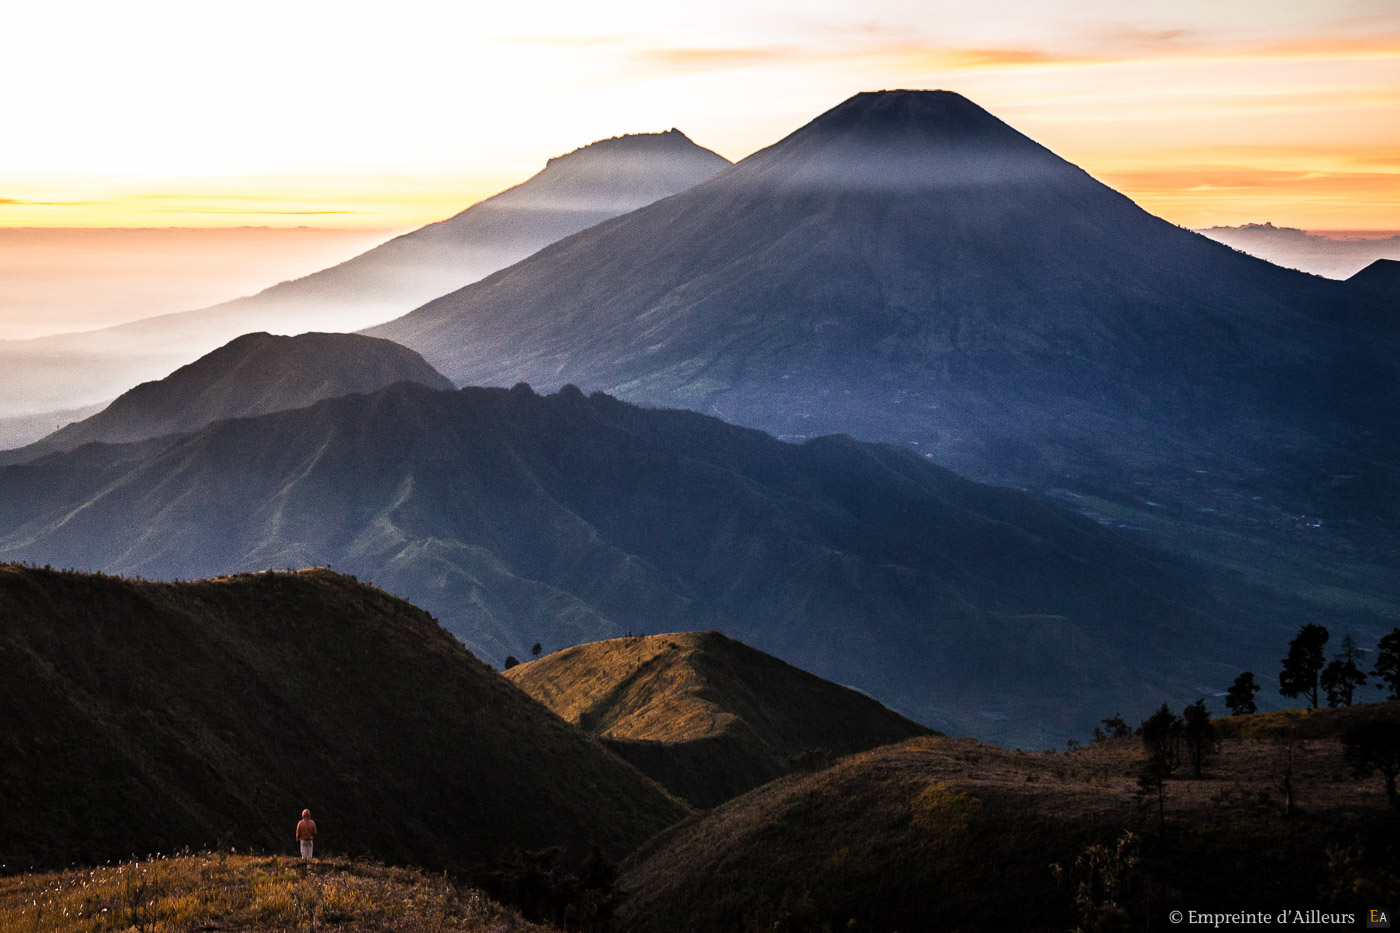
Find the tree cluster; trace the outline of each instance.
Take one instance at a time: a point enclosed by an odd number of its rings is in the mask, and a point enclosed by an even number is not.
[[[1376,678],[1375,686],[1388,694],[1387,699],[1400,699],[1400,626],[1379,640],[1374,668],[1368,672],[1362,669],[1362,651],[1349,634],[1343,636],[1339,651],[1328,660],[1325,649],[1330,636],[1326,627],[1315,624],[1305,624],[1291,642],[1279,675],[1279,693],[1288,698],[1304,698],[1312,708],[1318,708],[1324,697],[1329,707],[1351,706],[1357,697],[1356,690],[1367,683],[1368,676]],[[1260,689],[1253,672],[1244,672],[1239,675],[1227,692],[1225,702],[1234,716],[1257,712],[1254,696]]]
[[[1147,752],[1149,767],[1164,777],[1169,776],[1185,761],[1189,761],[1194,777],[1201,778],[1203,765],[1216,748],[1215,731],[1203,697],[1187,706],[1180,717],[1174,714],[1165,703],[1154,713],[1142,722],[1137,731]]]

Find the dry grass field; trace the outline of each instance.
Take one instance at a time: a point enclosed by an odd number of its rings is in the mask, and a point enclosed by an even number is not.
[[[817,677],[717,632],[693,632],[619,638],[571,647],[507,670],[504,675],[567,721],[598,737],[608,748],[693,806],[711,807],[789,772],[800,758],[826,760],[931,732],[926,728],[894,712],[864,694]]]
[[[640,931],[769,929],[775,923],[789,930],[1064,930],[1086,922],[1076,912],[1072,888],[1091,846],[1110,852],[1129,832],[1135,865],[1123,875],[1119,898],[1133,929],[1162,926],[1170,909],[1359,908],[1395,902],[1400,895],[1400,814],[1388,805],[1380,777],[1355,778],[1342,758],[1339,736],[1349,724],[1369,718],[1400,718],[1400,704],[1386,703],[1348,709],[1270,713],[1216,722],[1222,741],[1197,780],[1184,762],[1164,784],[1159,816],[1155,791],[1144,793],[1137,782],[1146,755],[1138,738],[1112,739],[1071,752],[1028,752],[985,745],[970,739],[919,738],[846,758],[819,772],[779,779],[661,834],[628,859],[623,875],[626,928]],[[1294,810],[1284,816],[1282,781],[1291,755]],[[1053,865],[1064,868],[1066,880],[1057,881]]]
[[[494,933],[546,933],[550,928],[529,923],[476,890],[415,870],[337,858],[304,862],[294,858],[204,853],[142,860],[98,867],[0,878],[0,933],[74,933],[198,931],[275,931],[332,929],[345,933],[364,931]]]

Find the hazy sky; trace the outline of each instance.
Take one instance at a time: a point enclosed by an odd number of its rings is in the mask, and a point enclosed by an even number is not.
[[[94,329],[166,313],[190,311],[261,290],[277,282],[306,275],[354,256],[389,238],[386,231],[238,227],[234,228],[146,228],[140,229],[0,228],[0,341]]]
[[[680,127],[698,142],[735,160],[779,138],[856,91],[897,86],[955,89],[1165,217],[1189,226],[1267,221],[1305,228],[1400,229],[1400,3],[1395,0],[1175,0],[1171,2],[958,0],[743,0],[536,0],[526,3],[227,0],[51,0],[3,6],[0,81],[7,90],[0,160],[0,225],[296,225],[404,227],[439,218],[536,171],[546,158],[610,134]]]

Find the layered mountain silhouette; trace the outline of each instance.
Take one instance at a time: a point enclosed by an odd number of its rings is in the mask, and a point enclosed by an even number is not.
[[[626,637],[569,648],[506,670],[504,675],[564,719],[599,737],[607,747],[680,797],[697,806],[710,807],[797,768],[929,733],[926,728],[893,712],[866,695],[818,678],[715,631]]]
[[[350,260],[303,278],[278,284],[258,294],[197,311],[156,317],[99,331],[20,341],[0,341],[0,368],[8,375],[0,415],[42,412],[106,401],[137,383],[152,380],[242,334],[259,331],[288,334],[310,331],[349,331],[384,321],[521,259],[555,240],[692,186],[727,166],[728,161],[673,129],[663,133],[637,134],[602,140],[553,159],[536,175],[451,217],[396,238]]]
[[[929,726],[1041,746],[1084,735],[1107,711],[1186,696],[1272,660],[1297,608],[1268,602],[1233,581],[1143,547],[1114,531],[1016,491],[968,483],[907,449],[830,436],[798,445],[690,412],[643,409],[569,388],[545,398],[524,387],[446,392],[402,382],[372,394],[341,397],[301,409],[214,423],[194,433],[116,446],[94,445],[0,469],[0,558],[169,579],[324,563],[366,578],[431,611],[475,652],[498,662],[538,641],[559,646],[660,630],[719,630],[824,678],[858,688]]]
[[[288,337],[257,333],[240,337],[161,380],[136,386],[95,415],[67,426],[23,449],[0,452],[0,463],[15,463],[58,450],[68,450],[90,442],[119,443],[191,431],[215,421],[304,407],[324,399],[354,393],[368,393],[404,380],[436,389],[451,389],[453,384],[430,367],[417,353],[388,341],[351,334],[311,333]]]
[[[543,389],[569,382],[637,402],[693,408],[789,437],[837,432],[909,444],[973,479],[1107,496],[1121,508],[1253,534],[1315,532],[1339,553],[1372,553],[1380,544],[1351,536],[1374,490],[1394,488],[1393,457],[1377,456],[1375,438],[1393,435],[1400,398],[1400,346],[1395,325],[1365,314],[1348,284],[1285,270],[1163,221],[957,94],[941,90],[862,93],[691,190],[560,241],[528,259],[368,332],[410,345],[458,385],[530,382]]]
[[[0,860],[11,866],[51,866],[191,848],[257,847],[287,852],[297,815],[307,806],[319,817],[322,849],[446,869],[495,858],[517,847],[566,846],[576,862],[596,843],[617,858],[683,814],[686,808],[628,765],[530,700],[468,652],[424,612],[378,590],[322,569],[181,583],[152,583],[0,564],[0,748],[0,782],[7,804],[0,812]]]

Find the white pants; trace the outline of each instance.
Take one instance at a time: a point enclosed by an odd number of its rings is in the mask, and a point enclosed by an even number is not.
[[[311,859],[313,856],[313,841],[309,840],[300,840],[300,847],[301,857],[304,859]]]

